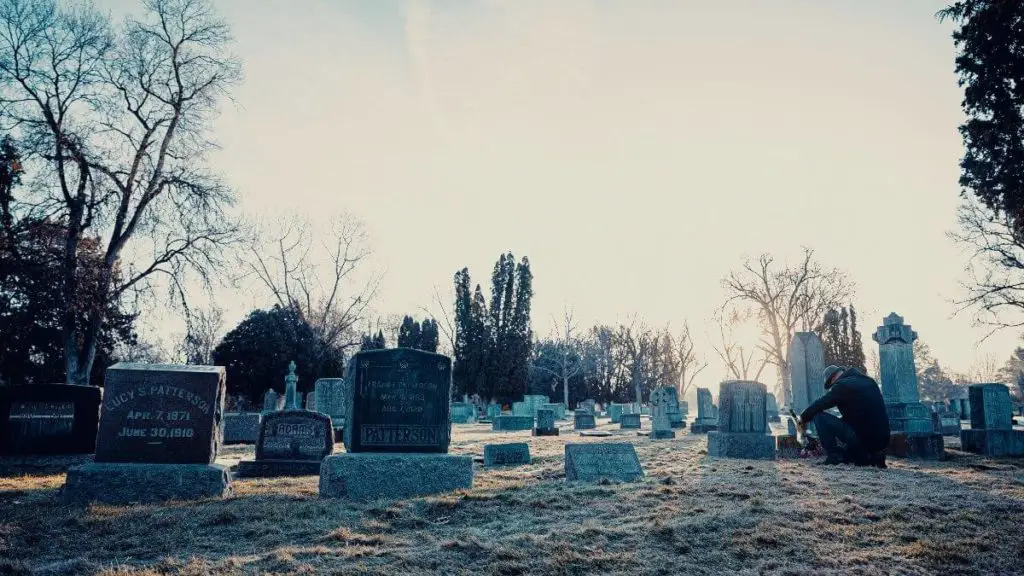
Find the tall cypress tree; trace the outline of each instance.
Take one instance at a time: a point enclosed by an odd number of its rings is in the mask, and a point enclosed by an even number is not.
[[[417,348],[418,343],[418,339],[415,335],[418,330],[418,326],[415,320],[411,316],[405,315],[400,326],[397,343],[397,347],[402,348]]]
[[[857,329],[857,318],[855,309],[852,302],[849,307],[851,342],[850,366],[855,367],[866,373],[866,359],[863,347],[861,334]]]
[[[425,319],[422,323],[421,333],[420,331],[419,349],[430,352],[436,352],[439,344],[439,333],[437,321],[433,319]]]
[[[512,327],[514,356],[512,362],[512,369],[510,386],[511,390],[526,390],[529,382],[530,362],[532,355],[533,335],[530,323],[530,315],[533,292],[532,285],[532,274],[528,257],[523,257],[521,261],[516,268],[516,296],[514,310],[512,317]]]

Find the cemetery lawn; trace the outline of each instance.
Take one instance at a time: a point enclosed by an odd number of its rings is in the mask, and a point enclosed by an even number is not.
[[[889,470],[815,466],[805,461],[709,460],[704,437],[677,430],[677,439],[654,442],[623,430],[610,438],[582,438],[563,427],[562,436],[533,438],[528,432],[492,433],[487,425],[455,425],[452,453],[482,455],[484,443],[529,441],[534,462],[528,466],[486,469],[476,464],[473,490],[436,496],[361,504],[318,498],[318,477],[236,480],[232,499],[158,505],[67,507],[56,502],[64,477],[62,468],[89,457],[0,459],[0,574],[190,574],[313,573],[407,575],[420,574],[642,574],[805,573],[918,574],[1024,573],[1024,459],[997,460],[961,453],[956,439],[947,438],[948,461],[933,464],[890,459]],[[634,443],[647,476],[637,483],[567,484],[564,479],[563,444],[580,442],[623,441]],[[231,464],[253,456],[251,446],[228,446],[220,461]]]

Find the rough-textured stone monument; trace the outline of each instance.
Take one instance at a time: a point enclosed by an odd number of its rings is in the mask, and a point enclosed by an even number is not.
[[[343,433],[345,421],[347,390],[348,382],[343,378],[319,378],[314,384],[314,391],[316,411],[329,417],[334,429],[334,441],[341,441]]]
[[[448,455],[451,428],[449,400],[451,396],[451,359],[446,356],[412,349],[399,348],[358,352],[350,362],[348,378],[350,382],[344,437],[346,453],[329,456],[323,460],[320,478],[320,495],[327,497],[345,497],[353,499],[398,498],[443,492],[472,486],[472,457]]]
[[[882,391],[892,433],[888,453],[896,456],[920,459],[942,459],[944,455],[944,444],[941,433],[934,432],[931,414],[928,408],[920,402],[916,372],[913,355],[913,344],[918,334],[903,322],[903,318],[892,312],[871,337],[879,346],[879,360]]]
[[[636,429],[638,430],[642,428],[641,423],[641,413],[623,413],[620,417],[620,429]]]
[[[566,417],[566,405],[562,403],[548,403],[540,406],[539,409],[549,409],[554,411],[556,420],[564,420]]]
[[[719,397],[720,410],[717,431],[708,432],[708,455],[718,457],[761,459],[773,459],[775,455],[775,441],[770,432],[767,421],[766,399],[767,393],[765,385],[757,382],[749,381],[727,381],[721,383]]]
[[[596,428],[596,421],[595,416],[586,409],[577,409],[574,414],[574,429],[578,431],[583,430],[588,430]]]
[[[502,415],[492,419],[492,431],[513,431],[532,430],[534,423],[534,417],[527,415]]]
[[[947,410],[933,413],[933,425],[935,430],[945,436],[955,436],[959,437],[962,427],[961,420],[958,413]]]
[[[263,412],[264,414],[278,410],[278,394],[274,389],[269,389],[264,393],[263,400]]]
[[[1014,430],[1012,420],[1012,406],[1008,388],[1002,384],[976,384],[970,386],[968,391],[971,410],[971,429],[960,431],[962,450],[989,456],[1024,456],[1024,430]]]
[[[797,414],[801,413],[813,402],[824,394],[824,384],[822,376],[825,367],[824,362],[824,351],[822,342],[818,335],[812,332],[796,332],[791,342],[788,354],[788,361],[790,369],[790,384],[792,397],[789,405]]]
[[[224,414],[223,431],[225,444],[253,444],[257,442],[259,438],[262,414],[258,412],[245,412],[241,413],[228,413]]]
[[[697,388],[697,416],[694,422],[690,427],[691,433],[700,434],[709,432],[717,429],[718,422],[716,418],[712,416],[713,410],[712,396],[710,390],[703,388]]]
[[[674,438],[676,433],[672,430],[671,413],[678,413],[678,398],[675,387],[661,387],[653,390],[650,395],[650,401],[652,412],[651,430],[650,437],[653,440]]]
[[[101,389],[97,387],[61,384],[0,386],[0,454],[86,454],[94,452],[97,434],[101,397]]]
[[[262,477],[319,475],[322,460],[333,452],[334,436],[333,427],[329,417],[317,412],[305,410],[282,410],[266,415],[261,424],[256,450],[255,460],[238,462],[238,477]]]
[[[554,410],[542,408],[537,410],[536,426],[533,430],[533,436],[555,436],[559,435],[559,430],[555,423],[555,418],[556,414]]]
[[[632,444],[624,443],[589,443],[585,444],[566,444],[564,460],[566,481],[596,482],[604,479],[615,481],[629,482],[643,477],[644,473]]]
[[[484,467],[511,465],[522,465],[531,463],[529,448],[528,443],[507,443],[503,444],[489,444],[484,446]]]
[[[214,464],[221,441],[225,394],[225,373],[223,367],[119,363],[107,368],[94,463],[69,468],[63,494],[66,501],[115,503],[154,502],[172,499],[179,500],[224,496],[230,492],[230,475],[225,467]]]
[[[580,403],[577,409],[583,409],[589,411],[587,412],[594,416],[597,416],[596,400],[591,399],[587,399]]]

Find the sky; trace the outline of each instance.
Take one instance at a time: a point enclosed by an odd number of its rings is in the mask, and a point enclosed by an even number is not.
[[[964,253],[945,235],[955,227],[962,95],[953,70],[952,26],[935,18],[944,0],[742,0],[715,2],[680,0],[434,0],[218,0],[217,7],[233,28],[246,76],[215,125],[215,165],[237,192],[245,216],[270,220],[297,213],[319,222],[346,211],[362,219],[371,235],[375,266],[386,271],[376,310],[380,313],[411,313],[430,303],[434,285],[449,289],[453,272],[466,266],[486,290],[492,265],[502,251],[529,257],[534,275],[533,330],[546,335],[553,315],[571,305],[581,326],[615,322],[635,313],[652,325],[691,323],[700,354],[712,362],[697,385],[715,388],[724,371],[709,343],[712,313],[723,301],[720,279],[747,258],[766,252],[791,261],[808,245],[823,264],[840,268],[854,278],[866,351],[876,348],[869,336],[889,312],[901,313],[944,365],[964,371],[984,353],[1006,358],[1018,341],[1018,333],[1001,333],[978,346],[986,331],[972,326],[970,315],[953,316],[952,299],[962,296]],[[258,293],[219,295],[232,324],[253,307],[270,303]],[[99,2],[117,14],[138,4],[128,0]],[[175,322],[167,318],[150,323],[166,333]]]

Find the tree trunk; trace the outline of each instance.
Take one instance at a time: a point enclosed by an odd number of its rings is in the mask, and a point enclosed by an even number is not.
[[[81,222],[83,214],[82,207],[77,204],[72,204],[68,219],[62,266],[62,274],[64,307],[62,325],[64,344],[65,366],[65,383],[70,384],[79,383],[80,370],[76,307],[78,298],[77,259],[77,249],[81,239]]]

